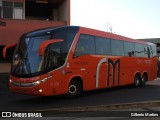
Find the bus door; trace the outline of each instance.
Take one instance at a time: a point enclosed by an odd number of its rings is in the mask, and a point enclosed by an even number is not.
[[[63,89],[62,84],[62,70],[59,68],[64,64],[65,60],[64,62],[63,57],[61,53],[62,53],[62,49],[60,45],[57,43],[58,44],[53,44],[48,46],[47,49],[47,53],[45,57],[46,57],[46,67],[47,71],[49,71],[51,72],[48,72],[48,76],[49,78],[52,77],[52,81],[51,79],[48,85],[50,89],[51,87],[53,90],[51,91],[55,92],[57,92],[53,94],[56,94],[57,93],[57,94],[62,92]]]

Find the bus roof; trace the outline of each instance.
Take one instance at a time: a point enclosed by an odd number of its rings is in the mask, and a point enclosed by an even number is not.
[[[89,28],[81,27],[80,28],[80,32],[86,34],[95,35],[100,37],[104,37],[112,39],[120,40],[132,42],[144,44],[147,44],[147,42],[141,41],[134,39],[119,35],[112,33],[102,31]]]
[[[82,33],[96,36],[108,38],[113,39],[126,41],[138,43],[145,44],[147,44],[147,42],[143,41],[141,41],[134,39],[119,35],[112,33],[102,31],[89,28],[77,26],[64,26],[60,27],[50,27],[42,29],[34,30],[36,31],[29,32],[23,35],[26,35],[26,37],[36,36],[42,34],[40,35],[47,33],[47,32],[51,32],[56,29],[68,28],[75,29],[79,29],[80,33]]]
[[[59,27],[50,27],[39,29],[29,32],[23,35],[27,36],[25,37],[30,37],[41,36],[49,34],[53,31],[57,29],[63,29],[64,27],[65,30],[70,29],[74,29],[78,30],[80,28],[77,26],[59,26],[61,27],[57,26]]]

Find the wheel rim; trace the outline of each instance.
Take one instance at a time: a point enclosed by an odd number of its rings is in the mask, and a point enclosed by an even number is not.
[[[72,94],[76,94],[77,91],[77,87],[74,85],[70,85],[69,88],[69,93]]]
[[[139,86],[140,82],[139,78],[137,77],[136,76],[135,82],[135,86]]]
[[[142,77],[142,82],[145,83],[146,81],[146,77],[144,77],[146,76]]]
[[[145,85],[147,80],[146,76],[143,76],[142,79],[142,83],[141,83],[143,87]]]

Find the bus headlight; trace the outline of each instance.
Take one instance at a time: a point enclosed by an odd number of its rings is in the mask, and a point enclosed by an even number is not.
[[[9,80],[11,84],[15,86],[26,87],[30,87],[38,85],[48,80],[48,78],[48,77],[41,80],[35,82],[27,83],[14,82],[11,80]]]
[[[49,79],[45,78],[44,79],[34,82],[31,83],[34,85],[39,85],[39,84],[44,82],[48,80]]]
[[[12,83],[12,80],[10,78],[9,82]]]

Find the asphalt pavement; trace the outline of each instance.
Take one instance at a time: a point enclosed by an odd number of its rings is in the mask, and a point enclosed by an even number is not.
[[[100,90],[85,92],[82,97],[71,99],[62,96],[42,97],[25,95],[14,93],[13,92],[9,90],[7,83],[8,83],[9,77],[7,74],[1,74],[0,77],[0,111],[31,111],[44,110],[42,111],[54,109],[70,108],[74,107],[95,106],[106,105],[115,104],[130,103],[134,102],[151,101],[156,101],[160,100],[160,79],[157,79],[148,83],[145,87],[134,88],[130,86],[118,87]]]
[[[131,86],[127,86],[111,88],[107,89],[85,92],[82,97],[71,99],[67,98],[63,96],[41,97],[35,96],[25,95],[14,93],[8,89],[9,74],[0,74],[0,120],[3,113],[1,112],[10,112],[12,115],[12,119],[18,120],[14,115],[19,115],[35,112],[42,114],[42,118],[38,117],[39,118],[27,118],[36,120],[35,119],[39,120],[43,119],[50,120],[88,120],[126,120],[158,120],[160,116],[160,79],[155,80],[147,83],[146,87],[134,88]],[[138,117],[137,114],[148,115],[156,115],[154,116],[142,116]],[[6,117],[5,116],[5,120],[10,120],[10,118]]]

